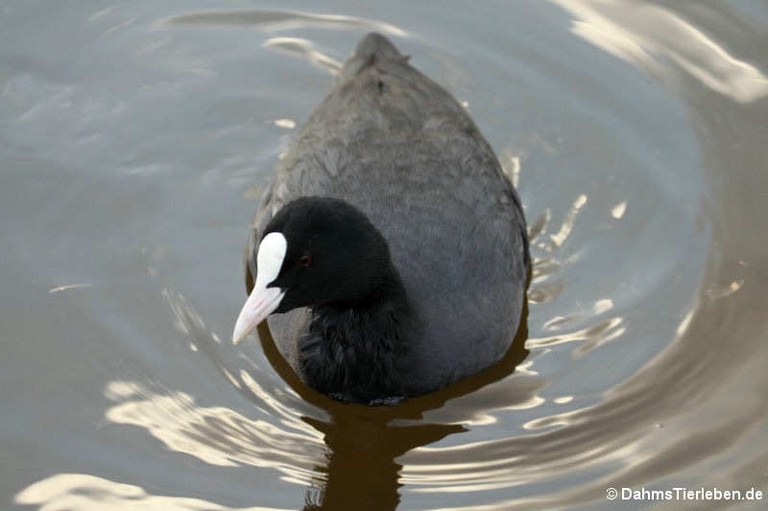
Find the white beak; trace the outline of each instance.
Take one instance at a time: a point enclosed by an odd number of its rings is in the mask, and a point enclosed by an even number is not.
[[[286,291],[278,287],[266,287],[276,279],[280,272],[287,247],[287,241],[281,233],[274,232],[266,235],[260,244],[257,256],[257,263],[258,267],[256,281],[253,289],[241,310],[234,329],[232,340],[236,344],[241,340],[261,322],[278,307]]]
[[[279,306],[280,302],[286,293],[279,288],[275,287],[267,288],[254,287],[254,288],[241,310],[234,329],[232,338],[233,343],[237,344],[260,323]]]

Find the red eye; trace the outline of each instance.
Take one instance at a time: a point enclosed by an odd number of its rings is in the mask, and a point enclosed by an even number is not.
[[[312,262],[312,256],[308,254],[306,254],[301,257],[299,261],[299,265],[304,268],[306,268],[310,266]]]

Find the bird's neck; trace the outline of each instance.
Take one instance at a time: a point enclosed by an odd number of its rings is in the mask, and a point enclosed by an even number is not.
[[[308,331],[299,342],[299,364],[305,380],[309,385],[317,390],[340,400],[367,403],[387,402],[405,396],[399,369],[415,329],[414,313],[400,279],[395,275],[385,287],[385,291],[370,299],[350,304],[334,304],[314,307]]]

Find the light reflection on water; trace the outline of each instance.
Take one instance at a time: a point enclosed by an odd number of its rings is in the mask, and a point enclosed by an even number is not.
[[[1,133],[6,147],[0,199],[10,236],[5,292],[3,325],[14,337],[5,387],[23,397],[11,401],[0,430],[18,463],[5,484],[15,504],[53,510],[387,509],[577,509],[611,508],[606,487],[768,486],[765,317],[767,236],[758,220],[765,218],[766,96],[765,56],[749,52],[765,27],[726,4],[670,5],[623,2],[553,0],[546,4],[480,5],[471,14],[445,8],[437,20],[422,6],[333,7],[324,13],[267,10],[217,11],[162,6],[148,14],[127,5],[62,12],[61,28],[39,27],[62,51],[57,62],[39,47],[5,60]],[[385,31],[424,70],[457,93],[492,142],[525,202],[534,261],[527,324],[505,359],[488,371],[442,391],[390,408],[341,405],[304,387],[280,358],[266,331],[259,346],[222,343],[241,298],[239,249],[258,193],[297,122],[307,116],[356,39],[367,30]],[[65,35],[83,25],[80,38],[68,45]],[[26,311],[50,310],[51,322]],[[26,18],[15,5],[5,19]]]
[[[308,427],[302,434],[279,428],[265,421],[253,420],[224,407],[200,407],[195,404],[193,397],[180,392],[175,392],[168,395],[156,394],[136,383],[116,381],[110,384],[106,392],[108,397],[119,402],[106,411],[105,418],[115,424],[131,425],[145,428],[147,432],[165,444],[168,449],[188,454],[212,465],[225,466],[248,465],[273,467],[285,472],[293,479],[305,482],[313,464],[322,455],[321,438]]]
[[[572,31],[587,41],[660,77],[668,77],[669,69],[662,62],[661,56],[671,59],[681,70],[713,90],[741,103],[749,103],[768,95],[768,79],[758,68],[733,56],[723,47],[701,30],[691,24],[677,14],[661,6],[633,4],[628,2],[619,2],[564,0],[551,0],[572,13],[579,20],[573,22]]]
[[[139,486],[121,483],[88,474],[62,473],[40,481],[21,491],[15,498],[15,503],[27,505],[39,505],[41,510],[50,511],[76,510],[81,511],[102,511],[106,509],[117,509],[129,511],[278,511],[278,508],[255,507],[239,508],[225,507],[205,500],[181,497],[149,494]]]

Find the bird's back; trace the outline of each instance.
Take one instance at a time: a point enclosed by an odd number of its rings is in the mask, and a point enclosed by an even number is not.
[[[300,196],[314,195],[341,198],[362,210],[386,238],[395,264],[422,325],[403,370],[409,394],[423,393],[480,370],[501,358],[513,339],[519,323],[529,263],[523,213],[516,192],[504,174],[492,150],[465,111],[445,90],[413,68],[385,37],[371,33],[360,42],[354,55],[343,67],[338,84],[307,121],[280,166],[254,223],[254,236],[257,240],[265,224],[283,205]],[[270,317],[270,325],[280,350],[296,369],[295,342],[305,326],[306,310]]]

